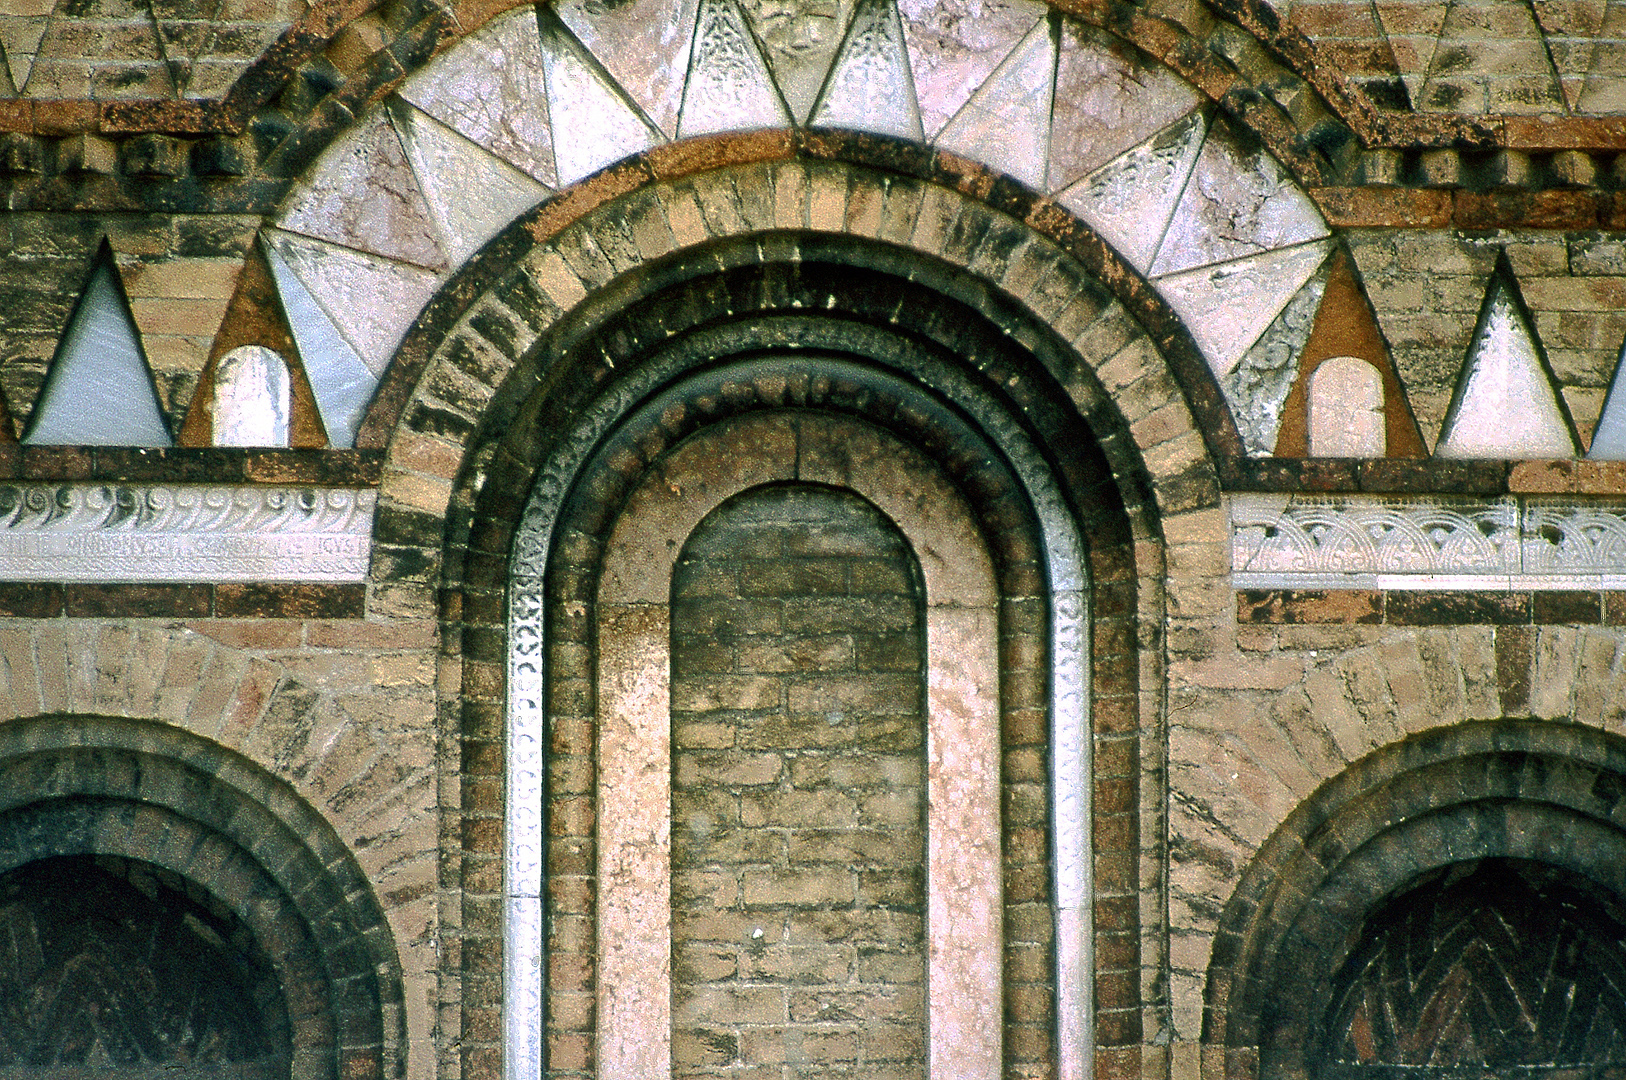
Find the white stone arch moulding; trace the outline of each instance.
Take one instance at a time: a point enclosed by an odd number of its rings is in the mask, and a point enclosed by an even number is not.
[[[931,1076],[996,1080],[1001,1074],[1001,1048],[987,1046],[986,1031],[1001,1028],[1001,953],[997,595],[986,550],[964,505],[944,483],[944,498],[919,503],[914,492],[885,482],[914,451],[866,424],[841,420],[843,455],[823,457],[785,414],[772,413],[733,423],[750,426],[745,447],[706,459],[733,465],[732,474],[691,473],[706,495],[683,495],[679,471],[704,451],[679,450],[661,469],[662,482],[642,485],[612,533],[599,595],[599,717],[616,716],[623,727],[611,741],[634,752],[600,763],[599,785],[649,785],[646,816],[600,820],[598,1064],[602,1075],[638,1080],[669,1076],[669,1048],[648,1035],[669,1032],[669,902],[659,891],[669,880],[669,592],[673,560],[695,525],[726,498],[765,483],[791,480],[843,487],[865,497],[898,526],[919,559],[926,584],[928,772],[928,1020]],[[543,878],[544,656],[543,590],[547,556],[564,497],[597,443],[637,398],[635,386],[584,416],[585,435],[543,467],[521,523],[510,580],[504,912],[504,1069],[509,1080],[532,1080],[542,1074],[545,975]],[[1081,538],[1044,464],[1013,425],[985,425],[1039,512],[1051,609],[1052,846],[1057,952],[1058,1078],[1079,1080],[1092,1074],[1093,1025],[1088,692],[1088,601]],[[978,783],[992,785],[991,820],[970,831],[938,820],[984,798]],[[967,648],[985,657],[991,677],[977,680],[943,658]],[[940,767],[956,736],[974,746],[969,770]],[[980,862],[988,864],[988,880],[965,882],[945,871],[950,863]],[[867,472],[835,461],[856,458],[854,440],[872,445]],[[616,879],[657,882],[657,891],[615,888]]]

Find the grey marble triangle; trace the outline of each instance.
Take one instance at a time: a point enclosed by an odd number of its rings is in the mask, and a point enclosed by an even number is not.
[[[599,0],[564,0],[553,7],[558,16],[667,138],[675,138],[699,0],[628,0],[608,5]]]
[[[336,145],[325,151],[304,186],[291,198],[276,227],[373,254],[435,270],[446,269],[447,262],[417,178],[385,109],[378,109]]]
[[[270,234],[270,247],[297,276],[375,377],[383,373],[406,331],[443,279],[420,269],[288,233],[273,230]]]
[[[355,435],[378,382],[376,376],[370,371],[327,313],[279,253],[275,243],[265,243],[265,250],[280,299],[301,356],[302,363],[331,445],[338,447],[353,447]]]
[[[1626,460],[1626,373],[1626,342],[1623,342],[1609,390],[1586,457],[1595,460]]]
[[[975,5],[939,0],[898,0],[909,65],[927,139],[935,138],[996,69],[1046,15],[1047,6],[1037,0],[1003,0]]]
[[[894,0],[861,0],[842,48],[835,61],[819,101],[811,113],[811,124],[870,131],[923,142],[924,134],[908,65],[901,24]]]
[[[391,110],[405,149],[423,187],[429,210],[440,230],[443,246],[454,264],[458,266],[511,221],[546,197],[549,190],[511,165],[403,102]]]
[[[800,0],[791,4],[781,0],[736,0],[740,10],[748,22],[792,119],[799,124],[808,122],[812,110],[848,32],[858,0]]]
[[[689,70],[679,124],[680,138],[726,131],[790,126],[791,119],[753,34],[733,0],[700,0]]]
[[[23,443],[44,445],[170,446],[172,439],[157,396],[155,384],[109,250],[104,246],[85,288],[71,314],[22,439]]]
[[[1156,276],[1227,261],[1328,236],[1330,231],[1314,203],[1268,153],[1261,149],[1244,151],[1224,121],[1212,124],[1181,199],[1170,220],[1149,273]]]
[[[1504,251],[1497,259],[1435,451],[1436,457],[1512,459],[1569,458],[1579,456],[1579,446],[1572,422]]]
[[[1044,190],[1048,169],[1048,139],[1052,109],[1057,49],[1051,21],[1042,18],[934,140],[935,144],[1010,175],[1037,190]]]
[[[1058,201],[1074,211],[1143,274],[1149,271],[1155,252],[1192,171],[1205,136],[1206,125],[1201,113],[1194,113],[1118,157],[1059,194]]]
[[[1331,242],[1319,241],[1155,279],[1154,285],[1180,317],[1219,380],[1230,374],[1257,340],[1324,261]]]
[[[540,11],[538,17],[559,187],[567,187],[614,163],[666,140],[609,78],[564,25],[548,11]]]
[[[439,121],[549,186],[558,186],[537,17],[532,9],[524,7],[496,18],[405,81],[399,95]]]
[[[1269,456],[1274,452],[1281,423],[1281,411],[1297,377],[1300,356],[1310,336],[1326,286],[1327,270],[1325,262],[1287,305],[1228,375],[1219,380],[1249,456]]]

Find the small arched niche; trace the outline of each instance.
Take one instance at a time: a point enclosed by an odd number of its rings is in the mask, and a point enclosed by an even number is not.
[[[674,1067],[763,1067],[804,1058],[812,1065],[848,1062],[856,1068],[923,1071],[926,1066],[926,737],[923,587],[917,562],[902,533],[872,505],[849,490],[785,483],[744,491],[710,512],[690,535],[674,568],[672,587],[672,1054]]]
[[[1317,457],[1383,457],[1387,451],[1386,422],[1382,376],[1373,365],[1357,357],[1344,355],[1329,358],[1317,366],[1310,377],[1308,391],[1308,442],[1310,455]]]

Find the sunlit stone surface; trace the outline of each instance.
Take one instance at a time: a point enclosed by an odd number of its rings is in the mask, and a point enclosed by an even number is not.
[[[668,139],[676,136],[699,0],[634,0],[610,6],[595,0],[566,0],[552,9]]]
[[[541,201],[549,191],[519,170],[408,105],[392,110],[406,152],[425,192],[445,249],[455,265],[462,262],[518,215]]]
[[[1622,345],[1621,359],[1617,363],[1610,389],[1594,432],[1587,457],[1596,460],[1626,460],[1626,381],[1621,374],[1626,368],[1626,344]]]
[[[850,32],[810,121],[815,125],[832,126],[871,131],[917,141],[924,137],[913,85],[908,70],[899,17],[893,0],[863,0],[854,16]]]
[[[1048,22],[1040,22],[938,136],[937,144],[1003,171],[1037,189],[1042,189],[1047,171],[1048,131],[1054,89],[1055,45]]]
[[[172,440],[163,416],[134,322],[117,285],[111,259],[98,266],[73,312],[48,373],[23,442],[44,445],[99,445],[170,446]]]
[[[780,91],[796,123],[805,123],[846,34],[856,5],[853,0],[739,0],[740,6],[763,49]]]
[[[701,0],[679,127],[680,138],[730,130],[788,126],[791,122],[752,32],[730,0]]]
[[[383,109],[325,153],[308,186],[293,198],[278,222],[282,228],[371,253],[433,269],[443,269],[446,265],[424,197],[387,113]]]
[[[1026,35],[1046,13],[1046,5],[1030,0],[898,0],[909,60],[927,138],[935,137]]]
[[[1217,377],[1226,377],[1325,258],[1329,245],[1323,241],[1203,268],[1153,281],[1155,286],[1183,320]]]
[[[1446,458],[1569,458],[1579,455],[1573,431],[1531,326],[1515,295],[1513,280],[1503,258],[1488,285],[1486,301],[1434,454]]]
[[[1060,202],[1074,211],[1142,273],[1146,272],[1197,158],[1204,139],[1205,125],[1201,114],[1194,114],[1115,159],[1057,196]]]
[[[1381,375],[1371,364],[1351,355],[1328,358],[1317,366],[1309,381],[1308,400],[1308,442],[1311,455],[1318,457],[1378,457],[1384,455],[1386,444]]]
[[[545,13],[540,16],[542,57],[544,66],[559,187],[571,185],[608,165],[664,141],[616,87],[609,83],[570,33]]]
[[[1327,236],[1328,228],[1314,204],[1271,157],[1262,150],[1244,154],[1225,125],[1217,120],[1210,130],[1182,198],[1174,212],[1150,272],[1159,275],[1238,258]]]
[[[459,43],[436,62],[408,79],[400,89],[401,96],[438,120],[530,174],[544,185],[557,185],[537,19],[531,8],[523,7],[495,19]]]
[[[1326,286],[1325,270],[1313,275],[1231,372],[1220,383],[1249,455],[1264,456],[1274,453],[1281,422],[1282,409],[1298,374],[1300,356],[1310,336]]]
[[[1198,105],[1197,92],[1162,65],[1141,60],[1132,49],[1083,24],[1066,19],[1062,23],[1051,134],[1048,187],[1057,191],[1183,117]]]
[[[213,408],[213,441],[216,446],[262,446],[285,447],[289,444],[290,412],[290,382],[287,364],[276,351],[260,346],[244,345],[227,352],[216,366]]]

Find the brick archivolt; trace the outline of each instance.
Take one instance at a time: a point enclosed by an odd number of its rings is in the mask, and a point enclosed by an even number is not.
[[[401,944],[433,940],[436,820],[430,712],[419,686],[429,679],[420,650],[431,636],[342,620],[273,621],[200,620],[193,629],[147,621],[57,620],[0,625],[0,745],[20,754],[49,731],[92,744],[103,738],[101,721],[47,721],[33,718],[65,715],[107,717],[108,738],[146,754],[175,755],[206,771],[225,770],[244,777],[239,784],[313,843],[321,835],[320,863],[344,863],[358,876],[345,891],[361,889],[384,921],[355,931]],[[397,995],[384,1036],[389,1060],[408,1068],[405,1023],[418,1050],[409,1074],[422,1077],[432,1070],[428,1016],[420,1003],[406,1014]],[[408,950],[397,960],[389,944],[390,961],[422,998],[432,961],[426,948]],[[372,636],[382,648],[361,644]]]

